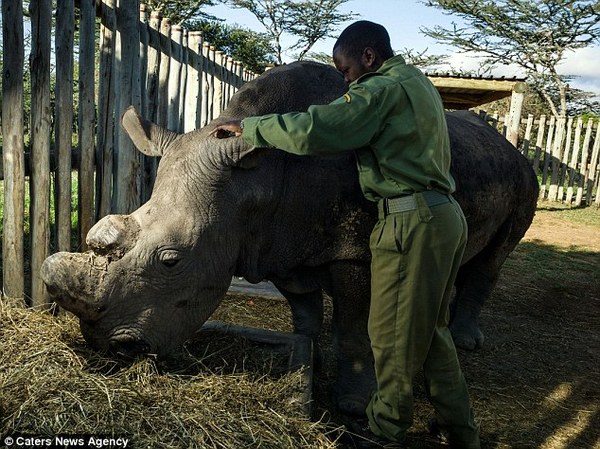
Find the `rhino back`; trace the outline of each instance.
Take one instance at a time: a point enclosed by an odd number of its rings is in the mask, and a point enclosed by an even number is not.
[[[447,112],[447,119],[452,151],[452,163],[451,170],[456,182],[456,191],[454,195],[464,211],[469,227],[469,242],[463,262],[467,261],[489,244],[491,240],[498,237],[498,232],[502,231],[509,234],[504,236],[512,248],[522,238],[530,224],[534,215],[539,189],[535,174],[528,162],[504,137],[473,113],[468,111]]]

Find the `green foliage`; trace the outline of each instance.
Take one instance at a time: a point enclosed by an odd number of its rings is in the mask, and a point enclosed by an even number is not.
[[[224,24],[218,21],[201,21],[193,24],[195,30],[203,31],[204,35],[204,39],[226,54],[243,63],[246,68],[256,73],[262,73],[267,65],[275,63],[274,51],[270,43],[270,39],[264,34],[258,33],[233,25],[234,26]]]
[[[286,50],[297,51],[295,57],[299,60],[306,58],[314,44],[319,40],[328,37],[332,37],[339,25],[356,17],[354,13],[344,14],[338,12],[338,8],[350,0],[307,0],[303,1],[293,0],[229,0],[229,4],[236,8],[245,9],[252,13],[263,26],[271,40],[278,64],[283,64],[283,55]],[[285,34],[296,39],[295,43],[285,50],[282,46],[282,38]]]
[[[194,30],[189,24],[202,20],[215,20],[215,17],[202,11],[203,8],[213,6],[224,0],[144,0],[143,3],[152,11],[160,11],[163,16],[170,18],[173,24],[178,24]]]
[[[453,23],[452,29],[439,26],[421,29],[424,33],[440,42],[454,46],[461,50],[482,53],[486,55],[485,61],[486,65],[503,64],[516,64],[525,70],[534,87],[543,97],[555,115],[563,115],[567,113],[567,92],[569,87],[557,72],[557,67],[564,59],[567,52],[600,42],[600,2],[595,0],[426,0],[425,4],[458,16],[467,24],[463,28]],[[550,85],[558,92],[558,100],[550,95]]]

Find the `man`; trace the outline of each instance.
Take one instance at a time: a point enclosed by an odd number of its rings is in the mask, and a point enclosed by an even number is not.
[[[343,31],[333,49],[334,63],[349,85],[349,93],[328,105],[316,105],[301,113],[273,114],[225,123],[213,132],[217,137],[240,136],[252,146],[278,148],[294,154],[326,154],[353,150],[356,154],[361,187],[367,199],[378,202],[379,220],[371,234],[372,276],[369,329],[378,386],[366,410],[373,440],[401,444],[413,418],[412,381],[417,371],[423,368],[427,394],[436,411],[435,426],[445,433],[451,446],[459,448],[479,448],[479,433],[472,414],[466,385],[448,327],[450,296],[466,242],[466,222],[460,207],[450,195],[456,187],[449,172],[450,162],[449,138],[441,98],[432,84],[418,69],[405,63],[401,56],[394,56],[387,31],[381,25],[360,20]]]

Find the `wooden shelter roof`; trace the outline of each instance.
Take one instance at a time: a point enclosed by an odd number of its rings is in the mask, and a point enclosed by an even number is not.
[[[446,109],[469,109],[497,100],[510,96],[514,92],[522,93],[525,89],[525,78],[518,78],[470,76],[458,76],[440,73],[425,73],[440,93]]]

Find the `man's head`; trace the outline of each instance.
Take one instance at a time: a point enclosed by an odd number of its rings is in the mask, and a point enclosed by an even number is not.
[[[386,29],[381,25],[368,21],[358,21],[347,27],[341,34],[335,44],[333,50],[333,57],[335,66],[344,76],[346,83],[351,83],[363,75],[378,70],[385,61],[393,56],[393,51],[391,47],[389,35]]]

